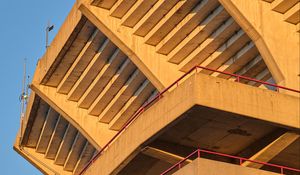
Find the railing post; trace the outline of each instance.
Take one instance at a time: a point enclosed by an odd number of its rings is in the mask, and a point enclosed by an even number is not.
[[[284,172],[283,167],[280,167],[281,174],[283,175]]]
[[[198,158],[200,158],[200,150],[199,148],[197,152],[198,154]]]
[[[182,168],[181,167],[181,163],[178,164],[178,169]]]
[[[241,166],[243,162],[241,158],[239,159],[239,163]]]
[[[237,82],[240,82],[240,77],[241,76],[237,75]]]

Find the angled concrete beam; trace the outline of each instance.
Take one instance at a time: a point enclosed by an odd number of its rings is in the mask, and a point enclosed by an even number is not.
[[[257,66],[258,64],[262,64],[263,62],[263,60],[261,56],[259,55],[253,59],[244,66],[243,68],[236,72],[235,73],[239,75],[243,75],[244,76],[248,74],[248,72],[252,72],[251,70]]]
[[[196,104],[218,110],[227,111],[256,119],[300,129],[299,98],[292,96],[264,90],[262,89],[214,77],[199,73],[188,78],[185,82],[181,83],[178,87],[166,95],[139,116],[97,160],[87,169],[86,174],[109,174],[119,172],[133,157],[139,153],[146,141],[154,136],[164,128],[174,121]],[[111,166],[105,166],[108,161]],[[229,103],[224,103],[225,100]],[[130,147],[127,146],[130,142]]]
[[[46,101],[40,100],[36,115],[35,119],[33,122],[33,124],[29,135],[28,140],[25,146],[32,147],[36,147],[37,144],[39,139],[40,133],[44,125],[44,123],[46,119],[47,113],[49,109],[49,105],[45,102]]]
[[[275,0],[264,0],[262,1],[269,2],[270,3],[274,1]]]
[[[49,142],[50,140],[58,120],[59,115],[54,109],[50,108],[47,114],[46,120],[45,120],[43,128],[42,128],[40,136],[37,144],[36,151],[39,153],[45,153],[50,142]]]
[[[105,39],[105,40],[101,45],[101,46],[93,58],[80,77],[76,82],[68,94],[68,98],[69,100],[78,101],[98,74],[101,70],[105,64],[107,59],[108,59],[111,54],[116,48],[116,47],[109,39]]]
[[[262,137],[251,144],[237,154],[236,155],[240,157],[244,157],[247,158],[251,157],[264,148],[268,145],[275,141],[277,139],[285,133],[287,132],[287,130],[280,128],[275,130],[274,130],[271,132]]]
[[[271,73],[269,71],[267,67],[266,69],[265,69],[256,75],[254,78],[258,80],[265,81],[272,77]],[[258,83],[251,81],[250,80],[247,84],[255,86],[260,86],[261,84],[262,83]]]
[[[270,5],[271,4],[263,3],[259,1],[219,0],[219,1],[235,20],[244,30],[255,44],[271,73],[276,83],[288,87],[299,90],[300,85],[298,76],[299,68],[299,41],[298,37],[299,33],[291,32],[292,27],[290,23],[282,22],[283,16],[271,10]],[[286,91],[282,91],[282,93],[287,93],[291,95],[298,96],[297,93]],[[290,52],[286,52],[286,50],[293,50]],[[259,13],[263,10],[266,13]],[[272,32],[267,32],[271,30],[275,30]]]
[[[232,57],[228,60],[221,66],[217,69],[219,71],[232,72],[232,73],[237,71],[239,70],[253,58],[254,58],[257,56],[258,52],[254,44],[255,43],[249,42],[251,43],[247,44]],[[226,75],[221,74],[219,73],[215,72],[211,74],[213,76],[226,77],[230,78]]]
[[[130,98],[134,93],[143,81],[146,79],[144,75],[138,70],[136,70],[130,77],[124,85],[113,98],[101,113],[99,116],[99,120],[100,122],[109,123],[118,112]]]
[[[132,27],[134,27],[137,23],[154,5],[158,0],[140,0],[136,2],[129,10],[121,19],[121,24],[125,26]]]
[[[122,65],[120,68],[113,77],[112,77],[104,88],[96,98],[94,101],[89,102],[89,104],[91,104],[88,110],[88,112],[91,116],[92,115],[98,116],[109,102],[113,97],[121,88],[124,84],[128,78],[134,71],[136,69],[132,62],[128,59],[126,59],[126,60]]]
[[[148,146],[143,149],[140,151],[144,154],[151,157],[164,161],[171,164],[175,164],[184,159],[184,157],[179,156],[175,154],[168,152],[167,152],[163,150]],[[182,165],[187,164],[192,162],[192,160],[188,159]]]
[[[250,38],[245,34],[243,30],[240,30],[237,32],[232,36],[221,46],[216,50],[206,59],[199,65],[203,67],[208,67],[214,69],[218,68],[221,65],[232,56],[239,50],[240,50],[243,45],[250,41]],[[208,72],[204,70],[203,70],[200,72]]]
[[[268,145],[250,158],[250,160],[253,160],[263,162],[268,162],[286,148],[296,140],[299,138],[299,134],[288,132],[286,132],[277,139]],[[243,166],[245,166],[255,168],[260,168],[264,165],[245,161],[242,165]]]
[[[223,25],[222,25],[214,32],[202,43],[194,50],[187,56],[187,58],[182,61],[179,65],[180,70],[184,71],[188,71],[190,69],[195,65],[197,65],[201,63],[212,53],[230,37],[234,33],[239,30],[239,28],[238,24],[234,22],[235,21],[231,18],[227,20],[226,20]]]
[[[119,130],[126,122],[144,103],[150,96],[154,89],[153,85],[148,81],[150,80],[145,80],[143,83],[137,90],[134,94],[126,103],[122,108],[116,115],[113,119],[109,124],[109,128],[113,130]]]
[[[54,160],[54,163],[58,165],[62,165],[63,166],[67,158],[69,152],[71,148],[75,138],[77,138],[78,132],[70,123],[67,128],[61,143]]]
[[[112,8],[112,7],[116,2],[118,0],[93,0],[92,2],[92,6],[93,5],[103,8],[108,9]]]
[[[45,84],[48,80],[52,70],[50,70],[51,67],[55,61],[61,59],[72,44],[72,43],[75,39],[78,33],[86,21],[87,19],[81,15],[83,14],[78,10],[79,4],[75,4],[72,8],[65,21],[62,25],[60,29],[43,56],[39,61],[38,64],[36,72],[39,72],[34,75],[33,80],[34,81],[36,82]],[[72,41],[68,43],[67,44],[68,41]]]
[[[64,170],[69,171],[73,171],[82,152],[87,141],[86,140],[83,135],[82,136],[79,132],[78,134],[73,142],[72,146],[69,152],[63,167],[64,167]]]
[[[296,4],[291,8],[284,14],[284,20],[287,22],[294,24],[298,24],[300,21],[300,3],[299,0],[297,4]]]
[[[60,56],[61,57],[55,59],[51,66],[48,71],[47,75],[41,84],[55,87],[59,86],[60,83],[63,79],[70,68],[72,68],[73,63],[77,58],[81,52],[84,48],[86,44],[89,40],[94,32],[95,32],[96,28],[90,21],[86,21],[84,25],[82,26],[80,30],[76,35],[73,41],[68,40],[67,43],[71,42],[70,46],[67,48],[62,48],[62,53],[64,54]],[[89,55],[90,54],[94,54],[93,47],[91,47],[91,48],[87,50],[89,54],[88,54],[83,57],[85,57]],[[46,63],[44,64],[49,64],[47,59],[46,57]],[[79,69],[78,68],[77,66],[75,70]],[[87,60],[91,58],[87,57]],[[94,40],[97,41],[99,40]]]
[[[133,34],[134,29],[127,27],[120,27],[120,19],[113,17],[109,16],[108,11],[88,4],[82,4],[79,9],[91,21],[108,37],[122,50],[143,73],[152,83],[157,89],[161,90],[165,87],[172,83],[176,78],[180,77],[183,73],[179,71],[174,64],[169,63],[165,61],[165,56],[161,54],[155,53],[155,47],[144,43],[143,38]],[[164,1],[158,1],[154,6],[158,3],[163,3],[164,12],[171,4],[178,0],[168,0]],[[160,15],[160,13],[155,13],[155,15]],[[149,14],[147,13],[143,18]],[[151,22],[146,24],[152,24]],[[152,8],[148,11],[150,12]],[[168,72],[168,74],[165,73]]]
[[[98,119],[92,116],[88,115],[87,110],[82,108],[78,108],[78,103],[73,101],[67,100],[67,96],[56,92],[56,88],[42,85],[31,84],[31,89],[39,96],[44,100],[56,111],[61,115],[70,123],[80,131],[80,133],[84,135],[89,141],[91,143],[96,147],[94,148],[100,149],[104,145],[105,145],[109,138],[111,138],[115,133],[115,131],[112,131],[107,128],[107,125],[98,122]]]
[[[45,153],[45,157],[49,159],[54,159],[57,152],[59,148],[61,142],[68,126],[68,122],[61,116],[60,116],[56,124],[55,128],[51,137],[47,148]]]
[[[156,49],[157,52],[163,54],[167,54],[171,52],[171,50],[175,48],[179,43],[181,41],[196,27],[201,23],[204,19],[212,10],[213,9],[215,9],[218,4],[218,1],[214,0],[210,1],[211,0],[203,0],[178,24],[157,44]]]
[[[146,36],[147,33],[158,23],[160,19],[164,17],[164,15],[180,0],[167,0],[165,1],[158,1],[146,14],[135,26],[133,29],[133,33],[136,35],[142,36]]]
[[[88,52],[93,52],[92,48],[91,50],[92,42],[93,44],[95,38],[99,31],[96,28],[95,30],[88,40],[87,42],[82,49],[79,54],[75,59],[71,66],[66,73],[63,78],[60,82],[57,88],[57,90],[60,94],[61,93],[67,94],[72,87],[76,81],[75,77],[71,78],[73,76],[74,72],[76,69],[80,69],[80,68],[82,65],[84,70],[84,66],[83,62],[89,63],[89,59],[92,59],[92,57],[85,57],[89,49],[90,51]]]
[[[56,165],[52,163],[54,162],[50,159],[48,159],[44,158],[44,154],[39,153],[35,152],[35,149],[33,148],[23,147],[21,148],[15,145],[13,149],[17,152],[34,166],[44,174],[51,175],[56,175],[61,174],[68,175],[72,175],[72,173],[70,172],[64,171],[62,166]]]
[[[190,5],[193,5],[188,3],[191,2],[193,3],[196,0],[181,0],[183,1],[179,1],[175,6],[170,9],[167,13],[146,35],[144,39],[146,44],[155,45],[157,45],[164,36],[168,34],[169,30],[171,30],[176,24],[178,20],[179,20],[187,14],[192,6]],[[181,12],[179,13],[175,13],[179,11]]]
[[[167,56],[168,61],[174,63],[178,64],[186,57],[201,43],[208,37],[214,32],[213,31],[217,29],[221,23],[229,17],[228,13],[226,12],[222,6],[219,6],[213,10],[203,21],[176,46]]]
[[[296,4],[298,4],[296,3],[300,1],[298,0],[274,0],[271,4],[271,6],[272,10],[273,10],[280,13],[284,14],[286,12]]]
[[[236,74],[248,77],[252,77],[254,78],[260,73],[266,69],[266,66],[261,56],[259,55],[257,56],[246,64],[245,66],[236,72],[234,73]],[[230,77],[228,80],[236,81],[237,78],[235,77]],[[240,79],[240,82],[247,83],[245,82],[249,82],[248,80]],[[267,79],[261,79],[261,80],[265,81]],[[264,87],[263,85],[262,88]],[[256,77],[258,78],[260,77]]]
[[[73,171],[74,172],[72,173],[77,175],[84,167],[93,156],[96,151],[96,149],[88,142],[86,142],[86,143],[77,163]]]
[[[116,72],[117,72],[118,68],[122,62],[126,59],[126,57],[118,48],[114,53],[105,63],[101,70],[98,74],[88,86],[87,88],[81,97],[78,102],[79,103],[79,107],[86,108],[90,107],[90,106],[97,97],[101,92]]]
[[[134,4],[137,0],[118,0],[112,7],[110,10],[110,15],[114,17],[121,18],[123,17]]]

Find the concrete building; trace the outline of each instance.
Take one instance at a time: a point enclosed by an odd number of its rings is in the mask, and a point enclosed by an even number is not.
[[[110,174],[147,175],[161,174],[175,164],[168,174],[185,175],[220,175],[250,175],[300,174],[300,111],[299,107],[300,73],[299,44],[300,26],[299,20],[300,0],[77,0],[61,28],[44,55],[38,62],[34,76],[30,86],[31,92],[14,146],[16,151],[45,174],[65,174],[106,175]],[[193,152],[196,154],[185,157]]]

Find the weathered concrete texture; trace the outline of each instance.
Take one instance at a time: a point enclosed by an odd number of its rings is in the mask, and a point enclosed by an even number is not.
[[[194,105],[199,105],[230,112],[278,124],[279,125],[289,126],[293,128],[300,128],[299,115],[299,98],[253,87],[201,74],[194,74],[170,93],[165,94],[163,98],[146,111],[127,128],[124,132],[94,163],[87,171],[86,174],[106,174],[115,173],[122,169],[130,159],[137,154],[139,148],[143,143],[180,116]]]
[[[39,168],[51,163],[54,169],[58,168],[59,174],[63,174],[67,171],[78,172],[96,151],[93,145],[99,150],[108,142],[132,115],[149,97],[168,86],[191,68],[198,65],[232,73],[236,73],[265,81],[274,79],[276,83],[295,89],[300,89],[299,78],[299,1],[294,0],[140,0],[77,0],[69,15],[45,54],[38,63],[31,87],[32,92],[20,133],[23,138],[23,145],[31,154],[27,155],[16,147],[17,151]],[[211,126],[200,128],[217,136],[210,139],[223,144],[226,151],[235,154],[254,141],[250,139],[260,138],[279,128],[296,131],[300,128],[299,94],[280,90],[281,94],[267,90],[249,86],[260,86],[256,83],[243,81],[246,85],[229,81],[234,78],[215,72],[200,70],[202,74],[193,74],[180,85],[166,93],[163,98],[140,116],[99,158],[89,169],[87,173],[104,175],[118,173],[137,153],[147,143],[182,116],[192,111],[193,107],[199,107],[198,114],[208,115],[206,109],[212,109],[222,122],[215,121]],[[256,121],[248,129],[258,133],[239,141],[239,148],[226,145],[236,138],[229,135],[232,128],[223,127],[225,122],[230,121],[229,126],[240,127],[235,121],[241,122],[245,118],[245,125],[249,124],[246,120]],[[291,138],[289,142],[284,144],[285,150],[276,149],[268,158],[277,160],[286,155],[278,153],[296,149]],[[156,174],[157,168],[167,164],[162,159],[147,172]],[[192,136],[198,145],[203,130]],[[186,147],[197,147],[197,144],[184,144],[185,140],[176,140]],[[269,155],[269,149],[262,153],[257,150],[252,154]],[[234,114],[242,119],[230,120]],[[229,139],[225,141],[220,138],[228,134]],[[260,122],[266,124],[253,127]],[[43,173],[51,174],[46,168]],[[38,157],[38,161],[30,156],[31,155]],[[209,120],[214,117],[211,111]],[[222,120],[226,114],[228,120]],[[216,125],[218,129],[211,129]]]
[[[110,16],[108,11],[99,9],[98,7],[92,6],[87,3],[81,6],[81,10],[85,16],[88,16],[90,21],[91,21],[108,37],[127,55],[130,57],[130,58],[153,84],[157,89],[161,90],[173,81],[182,74],[176,69],[176,65],[172,65],[165,61],[164,56],[156,53],[155,47],[149,47],[145,44],[143,38],[132,35],[134,29],[125,27],[119,28],[118,25],[119,25],[116,18]],[[176,3],[176,1],[172,1],[172,3]],[[100,17],[103,21],[99,21]],[[115,36],[117,32],[119,35]],[[164,72],[170,72],[167,74]],[[106,26],[109,24],[111,26]],[[155,20],[159,20],[159,18]],[[149,29],[151,29],[151,25]],[[169,6],[172,7],[172,5]]]
[[[74,173],[80,171],[83,167],[91,158],[96,150],[94,146],[90,143],[87,140],[74,126],[68,122],[43,100],[35,98],[39,102],[31,103],[35,105],[31,107],[32,110],[29,118],[25,118],[22,124],[22,127],[26,127],[24,134],[29,136],[22,139],[22,144],[19,144],[21,132],[17,137],[16,142],[14,146],[16,151],[31,162],[46,174],[69,174],[70,171]],[[28,125],[24,125],[25,121]]]
[[[257,47],[265,61],[276,82],[291,88],[300,90],[300,79],[299,75],[300,69],[299,57],[300,53],[299,46],[299,33],[295,31],[295,25],[282,21],[282,14],[273,11],[271,5],[260,0],[248,0],[244,1],[236,0],[220,0],[220,2],[237,22],[240,25],[253,41]]]
[[[18,138],[19,138],[18,136],[13,147],[16,152],[17,152],[32,164],[43,173],[49,175],[54,175],[61,174],[68,175],[72,175],[72,173],[63,170],[63,167],[53,164],[53,161],[50,159],[46,159],[44,158],[44,154],[38,153],[36,152],[34,148],[22,147],[19,146],[19,142]]]
[[[277,173],[275,173],[261,170],[257,169],[249,168],[222,162],[205,159],[199,158],[197,158],[191,163],[185,166],[181,169],[174,173],[172,174],[175,175],[220,175],[220,173],[223,175],[280,175]]]
[[[115,131],[109,130],[107,125],[102,123],[98,123],[98,118],[93,116],[88,115],[87,110],[77,107],[77,103],[72,101],[67,100],[67,95],[56,93],[56,88],[51,87],[42,85],[32,85],[32,89],[48,103],[58,112],[69,122],[76,128],[94,145],[99,149],[106,144],[108,140],[112,137]]]
[[[101,6],[110,1],[93,2],[92,5],[86,3],[79,7],[79,10],[116,44],[120,49],[124,51],[128,56],[160,91],[162,86],[167,86],[178,78],[182,71],[187,71],[196,65],[200,65],[220,70],[224,70],[233,73],[243,68],[249,61],[253,60],[260,54],[256,47],[246,33],[241,29],[239,25],[216,0],[210,0],[196,1],[157,1],[147,12],[143,12],[137,8],[142,7],[147,8],[147,4],[142,5],[142,1],[132,5],[133,1],[119,1],[108,8]],[[265,81],[272,77],[270,71],[263,71],[267,74],[261,77],[260,72],[267,68],[265,64],[260,64],[264,69],[251,69],[252,73],[252,77]],[[123,4],[127,8],[132,7],[126,13],[120,10],[119,16],[112,15]],[[136,21],[129,26],[122,22],[130,16]],[[131,14],[139,14],[140,16],[135,17]],[[208,70],[202,72],[212,74]],[[146,1],[150,4],[155,2]],[[251,48],[246,46],[251,44]],[[164,72],[170,72],[165,75]],[[253,61],[252,63],[259,64]]]

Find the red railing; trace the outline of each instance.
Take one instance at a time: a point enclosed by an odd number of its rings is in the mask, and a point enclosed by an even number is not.
[[[222,74],[227,75],[234,77],[236,77],[236,81],[238,82],[242,79],[255,82],[258,83],[274,87],[278,90],[279,89],[283,89],[294,92],[300,93],[300,91],[293,89],[266,82],[258,80],[252,78],[239,75],[226,72],[224,72],[200,66],[195,66],[170,85],[161,92],[159,93],[153,98],[148,101],[137,110],[134,114],[122,127],[112,138],[87,164],[79,174],[80,175],[82,175],[91,165],[110,145],[131,123],[143,112],[151,105],[156,101],[162,98],[163,94],[170,90],[173,86],[178,86],[179,82],[187,76],[194,71],[198,72],[199,69],[202,69]]]
[[[205,150],[201,149],[197,149],[182,160],[172,166],[168,169],[159,175],[166,175],[177,167],[179,169],[181,168],[183,163],[187,160],[193,156],[197,155],[197,159],[201,157],[201,153],[205,153],[218,156],[230,158],[234,159],[239,160],[239,165],[242,165],[243,162],[250,162],[263,165],[264,166],[269,166],[274,168],[278,168],[278,171],[279,169],[281,174],[284,174],[285,173],[283,172],[287,170],[295,172],[300,172],[300,169],[297,169],[279,165],[269,163],[253,160],[248,159],[246,158],[235,156],[230,155],[216,152],[212,151]]]

